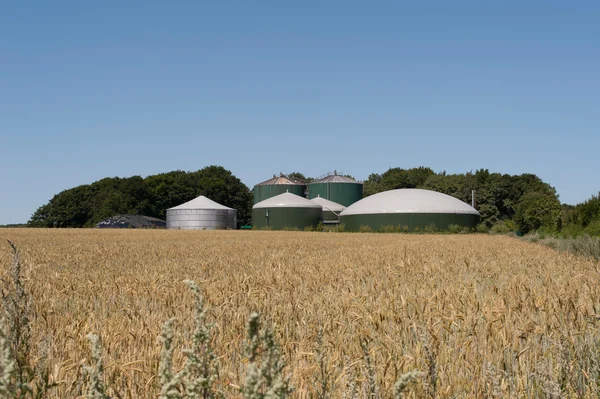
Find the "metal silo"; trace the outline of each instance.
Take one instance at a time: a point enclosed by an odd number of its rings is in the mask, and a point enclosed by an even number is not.
[[[237,221],[237,210],[222,205],[203,196],[198,197],[178,206],[171,208],[166,211],[167,221],[167,229],[201,230],[235,229]]]
[[[346,209],[346,207],[342,205],[326,199],[319,196],[310,200],[318,204],[322,207],[322,219],[325,223],[325,221],[339,221],[339,216],[342,211]]]
[[[286,192],[292,193],[300,196],[305,197],[306,185],[304,182],[293,180],[282,174],[279,176],[275,175],[270,179],[254,186],[253,192],[254,194],[254,205],[264,200]]]
[[[253,227],[260,229],[268,228],[276,230],[284,229],[288,228],[301,230],[309,226],[315,227],[321,221],[322,211],[322,206],[303,197],[292,193],[283,193],[259,202],[253,206]]]
[[[363,198],[363,185],[355,180],[349,177],[338,175],[336,171],[334,173],[309,184],[308,188],[309,198],[310,200],[319,196],[345,206],[349,206]]]
[[[375,194],[365,198],[348,207],[340,215],[340,221],[348,231],[359,231],[363,225],[375,231],[385,228],[393,227],[400,231],[422,231],[432,227],[439,230],[447,230],[451,224],[471,228],[475,228],[480,218],[478,211],[466,203],[456,198],[436,191],[417,189],[396,189]]]

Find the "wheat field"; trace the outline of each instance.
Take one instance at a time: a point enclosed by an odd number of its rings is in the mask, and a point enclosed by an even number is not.
[[[161,346],[157,339],[164,321],[176,317],[175,332],[178,342],[173,363],[179,367],[184,363],[182,338],[190,332],[194,298],[182,281],[189,278],[199,284],[209,309],[208,320],[215,323],[215,349],[220,365],[219,385],[228,397],[237,397],[247,361],[242,354],[246,319],[255,310],[274,327],[297,398],[314,398],[319,372],[316,347],[324,354],[324,365],[335,383],[331,397],[340,398],[352,383],[364,390],[369,375],[363,342],[382,397],[389,397],[394,382],[402,373],[417,369],[427,374],[412,387],[408,397],[465,398],[507,397],[562,397],[595,398],[600,382],[600,272],[599,263],[505,236],[475,235],[428,235],[241,231],[188,231],[0,229],[0,263],[6,272],[12,260],[8,238],[19,248],[27,285],[32,294],[35,308],[33,339],[37,351],[46,352],[52,380],[58,383],[51,397],[66,398],[82,396],[81,366],[90,360],[88,332],[99,334],[104,348],[105,378],[115,398],[155,398],[159,389],[156,377]]]

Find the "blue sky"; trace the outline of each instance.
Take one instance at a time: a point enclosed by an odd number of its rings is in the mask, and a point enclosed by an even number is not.
[[[429,166],[436,171],[464,172],[481,168],[509,174],[534,173],[557,188],[562,202],[577,203],[600,191],[600,2],[441,2],[351,2],[347,1],[167,2],[25,2],[2,2],[0,14],[0,224],[22,222],[59,191],[110,176],[147,175],[174,170],[196,170],[215,163],[230,170],[250,187],[275,173],[298,171],[314,177],[336,169],[362,179],[393,167]]]

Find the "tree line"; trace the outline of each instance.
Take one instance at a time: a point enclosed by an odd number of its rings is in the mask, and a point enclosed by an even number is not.
[[[219,203],[237,210],[238,222],[244,224],[250,222],[252,201],[251,193],[247,186],[229,171],[220,166],[209,166],[195,172],[175,171],[144,177],[136,176],[125,178],[115,177],[102,179],[91,184],[78,186],[61,192],[53,197],[48,203],[38,208],[29,221],[29,225],[35,227],[92,227],[101,221],[118,214],[130,214],[150,216],[162,219],[166,219],[166,209],[176,206],[203,195]]]
[[[600,235],[600,196],[594,196],[583,203],[573,206],[561,204],[555,188],[533,174],[514,175],[493,173],[486,169],[459,174],[449,174],[444,171],[437,173],[427,167],[406,168],[391,168],[382,174],[372,173],[364,183],[364,197],[384,191],[405,188],[417,188],[433,190],[453,196],[470,204],[473,189],[476,194],[476,207],[481,215],[481,229],[502,228],[526,232],[543,229],[556,233],[560,232],[576,235],[582,233]],[[106,178],[93,183],[72,188],[59,193],[34,213],[29,222],[29,226],[44,227],[90,227],[107,218],[119,214],[139,214],[164,219],[166,210],[201,195],[237,210],[239,224],[251,223],[252,191],[229,171],[220,166],[209,166],[195,172],[176,171],[145,177],[135,176],[128,178]],[[299,172],[292,172],[289,177],[307,182],[315,180]]]

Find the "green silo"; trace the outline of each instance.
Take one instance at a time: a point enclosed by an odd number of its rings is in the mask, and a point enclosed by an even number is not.
[[[309,198],[310,200],[319,196],[344,206],[349,206],[363,198],[363,185],[352,178],[340,175],[335,172],[334,173],[309,184],[308,188]]]
[[[301,230],[309,226],[316,227],[321,220],[322,214],[322,206],[296,194],[288,193],[284,193],[279,195],[269,198],[258,203],[253,206],[253,227],[259,229],[263,229],[267,228],[275,230],[279,230],[288,228]]]
[[[253,192],[254,194],[254,205],[262,201],[286,192],[292,193],[305,198],[306,186],[303,182],[290,179],[281,173],[279,177],[275,175],[270,179],[254,186]]]

